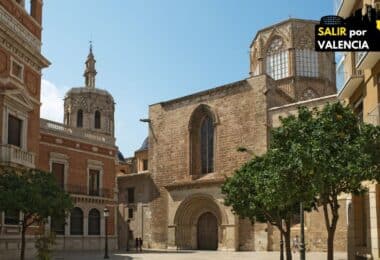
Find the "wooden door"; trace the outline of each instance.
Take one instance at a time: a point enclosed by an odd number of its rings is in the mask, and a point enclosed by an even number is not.
[[[197,227],[197,233],[198,249],[201,250],[216,250],[218,246],[218,232],[217,219],[212,213],[208,212],[201,215],[198,220]]]

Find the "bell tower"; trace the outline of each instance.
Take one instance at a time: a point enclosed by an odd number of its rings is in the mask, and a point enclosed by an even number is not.
[[[91,131],[107,135],[114,136],[114,100],[111,94],[107,91],[96,87],[96,77],[97,73],[95,65],[96,61],[94,56],[92,43],[90,43],[89,53],[85,63],[85,70],[83,75],[85,79],[85,85],[81,87],[74,87],[67,92],[64,101],[64,124],[65,124],[71,127],[82,128]]]

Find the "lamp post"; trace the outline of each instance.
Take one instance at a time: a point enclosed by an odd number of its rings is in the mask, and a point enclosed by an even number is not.
[[[128,230],[130,230],[129,226],[130,222],[130,219],[128,219],[127,222],[127,228],[126,241],[127,239],[126,246],[126,251],[129,251],[129,238],[130,240],[129,235],[130,231]]]
[[[283,246],[284,248],[283,240],[283,236],[281,230],[280,233],[280,260],[284,260],[284,251],[282,250],[284,250]]]
[[[300,204],[300,224],[301,228],[300,233],[300,260],[305,260],[305,246],[304,229],[304,209],[302,201]]]
[[[105,226],[105,250],[104,259],[108,259],[109,258],[108,253],[108,223],[109,211],[107,207],[105,207],[104,210]]]

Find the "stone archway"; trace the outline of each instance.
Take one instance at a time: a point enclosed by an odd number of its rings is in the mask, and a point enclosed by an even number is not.
[[[175,244],[178,249],[203,249],[214,250],[218,249],[225,239],[223,235],[223,227],[227,224],[227,217],[225,213],[211,195],[203,194],[194,194],[185,199],[179,206],[174,217],[175,233]],[[206,232],[213,232],[210,238],[213,242],[209,244],[200,244],[200,240],[198,234],[207,239]],[[207,223],[214,226],[210,230],[206,227]]]

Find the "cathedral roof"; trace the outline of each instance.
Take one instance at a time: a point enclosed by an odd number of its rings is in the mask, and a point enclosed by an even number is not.
[[[119,161],[125,162],[125,159],[123,155],[119,150],[117,154]]]
[[[149,139],[150,138],[146,137],[140,148],[137,150],[135,151],[137,152],[147,150],[149,149]]]

